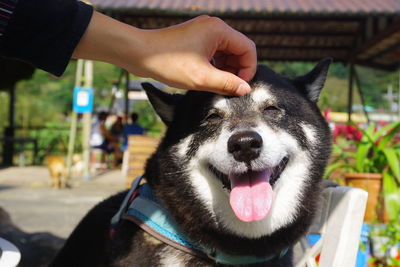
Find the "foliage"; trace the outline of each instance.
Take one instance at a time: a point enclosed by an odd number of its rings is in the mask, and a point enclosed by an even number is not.
[[[347,110],[348,68],[346,65],[339,63],[333,63],[330,67],[328,77],[320,96],[318,106],[323,110],[330,108],[338,112],[344,112]],[[307,62],[268,62],[265,64],[277,72],[289,77],[293,77],[305,74],[315,66],[315,63]],[[354,103],[361,103],[361,100],[358,94],[354,94]],[[374,90],[380,94],[377,86]],[[378,101],[382,100],[380,97]],[[368,77],[374,77],[373,75]]]
[[[394,122],[385,126],[378,130],[374,124],[369,125],[367,129],[362,129],[353,123],[352,126],[363,135],[360,141],[356,139],[348,144],[355,144],[355,151],[346,150],[338,144],[334,147],[341,152],[339,157],[346,161],[343,163],[336,160],[337,165],[335,165],[336,168],[343,167],[355,172],[366,173],[382,173],[383,171],[387,171],[396,177],[397,181],[400,182],[400,171],[399,167],[400,151],[400,145],[393,142],[395,134],[398,134],[400,127],[400,122]],[[355,164],[350,164],[351,159],[354,159]],[[330,167],[334,170],[333,166]]]
[[[322,110],[326,110],[328,108],[332,109],[337,112],[346,112],[347,110],[348,101],[347,95],[348,97],[348,81],[334,76],[328,75],[324,88],[321,93],[319,100],[318,105]],[[361,100],[358,94],[355,93],[353,97],[354,99],[354,103],[361,103]]]
[[[43,164],[44,158],[48,155],[63,155],[63,156],[67,154],[67,150],[69,138],[69,127],[68,123],[62,124],[49,122],[45,124],[45,128],[30,131],[30,136],[36,138],[38,142],[39,149],[36,161]],[[81,135],[77,135],[77,139],[75,141],[76,152],[80,152],[79,151],[82,145]]]
[[[400,254],[396,258],[391,255],[391,250],[398,250],[397,247],[400,243],[400,225],[398,221],[392,221],[384,226],[373,226],[370,235],[372,242],[378,238],[384,241],[378,248],[383,256],[374,255],[370,260],[373,266],[381,267],[400,266]],[[373,245],[377,246],[377,242]]]
[[[388,102],[383,98],[383,94],[387,92],[388,86],[391,85],[395,88],[400,88],[399,79],[399,72],[388,72],[376,70],[364,67],[358,67],[357,70],[360,78],[361,90],[364,96],[365,104],[367,106],[371,106],[377,108],[381,108],[388,109]]]
[[[369,125],[365,130],[354,124],[352,125],[363,135],[360,141],[354,140],[343,143],[336,142],[333,149],[336,156],[333,162],[326,168],[325,177],[328,177],[336,169],[343,168],[350,172],[367,173],[381,173],[383,176],[383,189],[385,201],[385,205],[390,218],[396,218],[400,212],[400,144],[395,141],[396,134],[399,134],[400,126],[400,122],[394,122],[379,129],[373,124]],[[354,149],[349,149],[352,145]]]
[[[71,113],[72,107],[72,98],[75,79],[75,71],[76,61],[71,61],[63,76],[59,78],[41,70],[36,70],[31,79],[18,82],[16,86],[16,110],[15,121],[18,128],[42,127],[47,122],[54,122],[61,123],[65,120],[65,116]],[[111,84],[117,80],[119,73],[119,68],[109,64],[99,62],[95,62],[94,67],[94,75],[93,83],[95,90],[95,106],[104,105],[108,105],[108,101],[111,96]],[[1,104],[0,113],[0,118],[4,118],[0,122],[1,130],[7,125],[8,121],[6,120],[8,111],[7,105],[9,100],[7,94],[1,92],[0,97]]]
[[[151,105],[146,101],[139,101],[135,103],[133,108],[135,112],[139,114],[138,124],[142,126],[146,131],[149,135],[156,136],[160,136],[165,130],[165,126],[160,120],[154,111]]]

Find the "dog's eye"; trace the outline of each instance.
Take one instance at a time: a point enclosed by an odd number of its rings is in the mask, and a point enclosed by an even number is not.
[[[280,111],[280,109],[278,107],[274,106],[267,106],[264,108],[264,112],[273,112]]]
[[[206,117],[205,120],[210,121],[215,121],[219,120],[223,118],[222,114],[221,114],[217,112],[211,112],[213,113],[209,113]]]

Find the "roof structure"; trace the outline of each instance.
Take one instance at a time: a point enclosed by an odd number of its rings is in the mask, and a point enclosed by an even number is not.
[[[33,75],[35,68],[28,64],[20,61],[3,58],[0,58],[0,69],[2,70],[0,73],[0,91],[5,90],[12,90],[14,87],[16,82],[23,79],[29,79]]]
[[[101,0],[91,0],[96,9],[119,20],[140,28],[151,29],[165,27],[179,23],[201,14],[207,14],[217,16],[233,27],[245,34],[256,43],[259,60],[295,61],[314,61],[326,57],[332,57],[337,61],[354,63],[385,70],[394,70],[399,67],[400,59],[400,0],[249,0]]]

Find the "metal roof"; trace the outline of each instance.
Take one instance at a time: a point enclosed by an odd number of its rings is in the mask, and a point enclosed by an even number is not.
[[[314,61],[326,57],[333,57],[336,61],[347,62],[352,61],[362,65],[388,70],[393,70],[398,68],[400,61],[400,0],[196,0],[92,0],[93,5],[100,11],[117,19],[137,27],[149,29],[160,28],[180,23],[200,14],[207,14],[217,16],[233,27],[245,34],[256,43],[259,60],[308,61]]]

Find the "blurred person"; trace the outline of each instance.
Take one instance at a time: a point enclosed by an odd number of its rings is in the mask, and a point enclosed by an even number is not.
[[[142,30],[118,21],[93,10],[92,6],[76,0],[1,0],[0,5],[0,56],[22,60],[59,77],[65,70],[70,58],[102,61],[117,65],[138,76],[154,78],[171,86],[184,89],[209,91],[222,94],[239,96],[250,92],[249,82],[255,74],[257,62],[255,44],[244,35],[230,27],[218,18],[203,15],[178,25],[157,30]]]
[[[112,138],[112,143],[114,155],[114,167],[117,167],[122,161],[122,156],[121,145],[123,141],[123,127],[124,129],[123,121],[121,116],[117,116],[116,120],[114,122],[111,126],[110,131],[110,133],[113,139]]]
[[[111,126],[110,131],[110,133],[116,141],[118,141],[119,144],[122,139],[123,132],[123,128],[124,128],[122,117],[121,116],[117,116],[116,120],[114,122]]]
[[[111,137],[106,128],[105,123],[109,113],[103,112],[98,113],[97,117],[93,123],[92,123],[90,140],[90,144],[92,148],[91,155],[91,162],[94,167],[97,162],[97,155],[93,149],[99,149],[101,152],[101,158],[100,162],[101,164],[101,168],[106,168],[106,155],[112,152],[109,140]]]
[[[131,135],[143,135],[144,133],[144,128],[137,123],[139,116],[136,112],[132,113],[130,117],[131,119],[131,123],[124,126],[123,131],[123,136],[122,151],[124,151],[127,149],[128,141],[128,136]]]
[[[120,163],[122,158],[122,154],[121,150],[119,146],[118,138],[114,137],[111,132],[107,130],[105,123],[109,114],[105,112],[100,112],[97,118],[92,125],[90,141],[90,144],[93,149],[101,149],[101,160],[102,168],[105,168],[107,165],[106,159],[106,155],[113,153],[113,167],[116,167]],[[96,157],[96,153],[92,153],[92,164],[95,164],[97,160]]]

